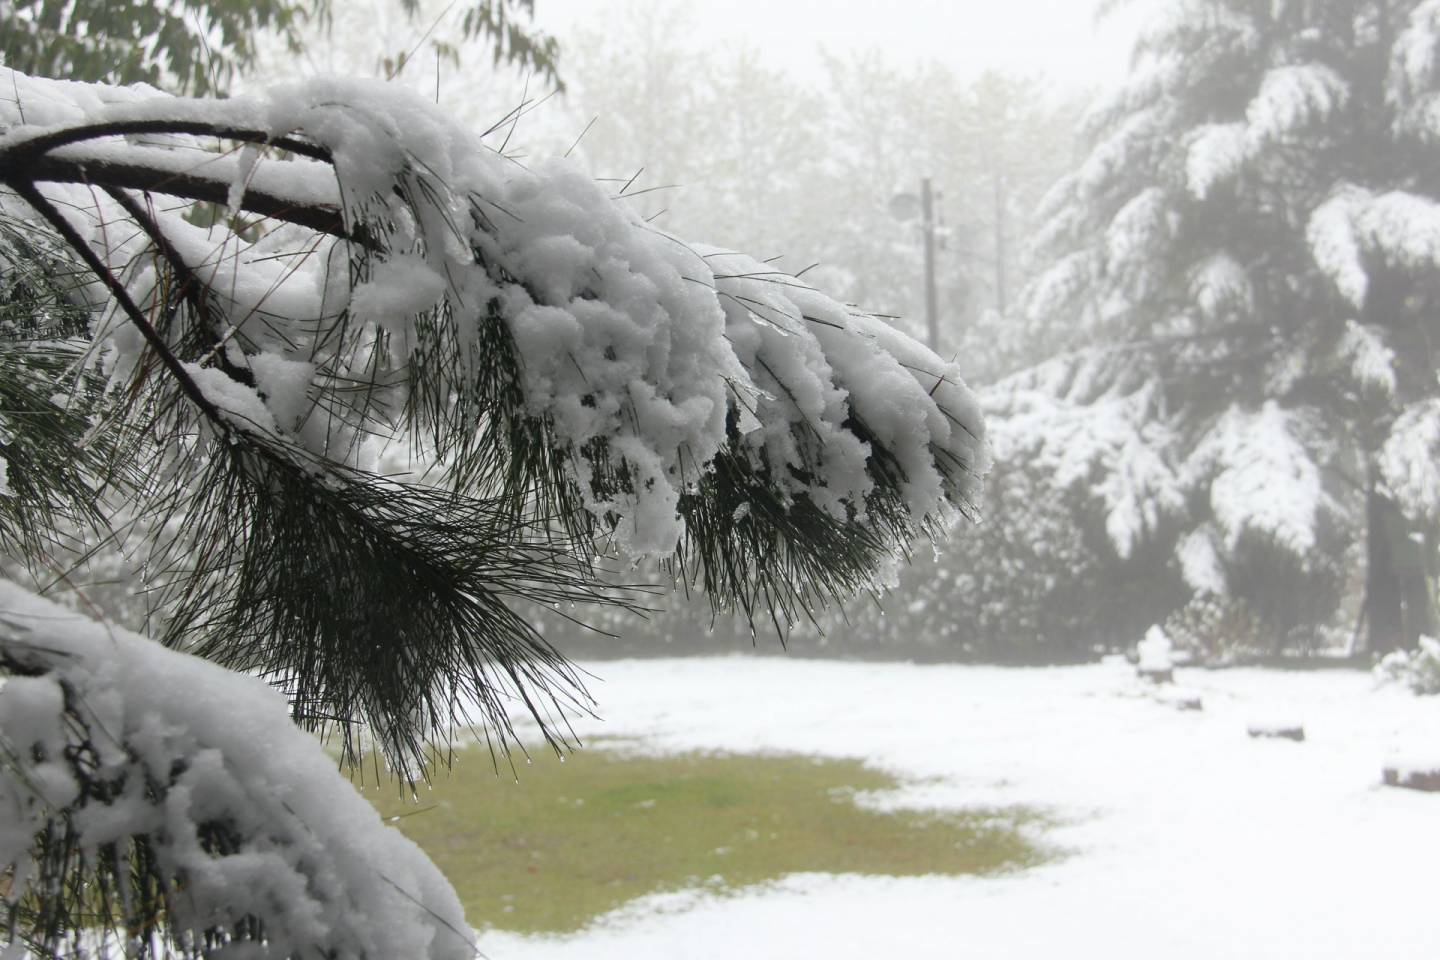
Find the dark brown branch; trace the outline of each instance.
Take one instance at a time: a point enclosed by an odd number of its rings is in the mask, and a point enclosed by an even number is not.
[[[326,147],[288,136],[274,137],[263,131],[234,127],[202,121],[189,121],[155,119],[147,120],[101,122],[68,127],[23,141],[6,151],[0,152],[0,177],[9,178],[28,162],[57,148],[85,141],[113,136],[156,134],[177,134],[214,137],[276,147],[303,156],[329,163],[333,158]]]
[[[231,186],[229,179],[197,173],[181,173],[157,170],[142,163],[126,163],[103,160],[77,160],[52,156],[37,157],[24,170],[11,173],[8,182],[44,182],[86,184],[161,193],[185,199],[207,201],[223,205],[227,202]],[[299,200],[248,188],[242,197],[241,208],[247,212],[291,223],[368,246],[375,246],[363,229],[349,229],[339,208],[328,205],[309,204]]]
[[[130,295],[124,285],[102,261],[96,253],[64,217],[37,189],[34,184],[22,179],[9,180],[10,187],[49,223],[115,297],[117,303],[175,379],[183,393],[216,425],[229,427],[218,407],[208,399]]]
[[[141,228],[161,255],[169,264],[180,282],[180,293],[207,325],[218,341],[223,335],[219,319],[207,295],[211,288],[197,274],[166,235],[150,212],[125,191],[116,187],[104,186],[105,192],[120,205]],[[231,363],[225,350],[219,348],[216,352],[216,359],[221,369],[232,379],[251,387],[255,386],[254,376],[249,370],[237,367]]]
[[[181,295],[187,299],[195,310],[209,322],[213,322],[210,306],[204,299],[204,286],[147,210],[125,191],[117,187],[105,185],[101,188],[122,207],[141,228],[161,255],[177,273],[181,281]]]

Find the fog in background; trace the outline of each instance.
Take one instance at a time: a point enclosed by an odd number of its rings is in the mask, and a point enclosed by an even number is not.
[[[563,155],[582,163],[655,228],[688,241],[747,251],[923,338],[927,336],[922,180],[931,183],[938,352],[956,359],[982,393],[998,457],[981,525],[918,552],[888,595],[782,622],[798,652],[1031,662],[1077,661],[1133,644],[1155,626],[1208,659],[1381,653],[1429,631],[1433,547],[1424,492],[1406,501],[1385,478],[1405,474],[1423,453],[1429,347],[1396,352],[1428,329],[1428,279],[1387,273],[1368,287],[1406,305],[1398,312],[1347,293],[1343,249],[1383,261],[1365,242],[1406,244],[1397,214],[1386,232],[1351,217],[1330,243],[1318,225],[1326,198],[1348,190],[1346,176],[1371,177],[1376,193],[1413,181],[1398,147],[1384,164],[1366,117],[1399,110],[1400,95],[1366,74],[1409,15],[1400,3],[1372,35],[1346,24],[1345,4],[1307,14],[1336,24],[1265,23],[1263,32],[1197,4],[1113,3],[1103,19],[1092,4],[790,3],[541,0],[536,23],[561,41],[564,93],[499,69],[458,45],[454,10],[432,2],[413,23],[385,2],[347,4],[303,63],[278,45],[254,75],[268,81],[317,70],[379,74],[411,85],[489,134],[489,143],[524,165]],[[545,628],[557,645],[582,655],[778,647],[773,626],[713,612],[702,598],[671,597],[649,622],[604,622],[591,634],[558,617]],[[1418,369],[1401,369],[1395,357],[1418,356]],[[1138,36],[1151,44],[1137,59],[1129,51]]]

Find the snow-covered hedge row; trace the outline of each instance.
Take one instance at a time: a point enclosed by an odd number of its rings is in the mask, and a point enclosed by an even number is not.
[[[1440,695],[1440,641],[1423,635],[1419,640],[1417,649],[1413,651],[1395,650],[1385,656],[1375,667],[1376,676],[1383,681],[1403,684],[1419,695]]]

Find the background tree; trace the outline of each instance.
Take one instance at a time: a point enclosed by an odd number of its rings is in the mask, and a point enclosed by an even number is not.
[[[183,0],[165,5],[141,0],[17,0],[0,8],[0,57],[9,67],[29,74],[75,80],[126,84],[138,82],[199,95],[225,92],[237,74],[256,63],[257,41],[265,30],[285,36],[290,55],[302,54],[305,22],[327,23],[331,14],[331,0]],[[457,14],[463,40],[478,39],[493,52],[494,59],[535,70],[558,84],[558,44],[526,23],[532,14],[535,0],[476,0]],[[398,72],[418,48],[389,51],[389,73]],[[400,6],[413,23],[421,10],[421,0],[400,0]],[[454,60],[458,47],[443,43],[434,49]]]
[[[1435,208],[1418,105],[1432,96],[1427,4],[1415,2],[1275,3],[1192,0],[1166,8],[1140,40],[1131,79],[1091,115],[1089,157],[1055,189],[1039,244],[1054,263],[1028,294],[1029,313],[1077,351],[1047,386],[1056,400],[1103,418],[1119,397],[1129,398],[1146,443],[1174,478],[1145,502],[1155,515],[1173,517],[1174,564],[1193,590],[1237,597],[1262,618],[1275,643],[1300,642],[1335,615],[1349,539],[1368,527],[1370,542],[1366,607],[1374,650],[1413,640],[1431,621],[1419,551],[1408,580],[1392,559],[1414,548],[1410,525],[1433,509],[1414,501],[1404,522],[1391,506],[1402,474],[1380,451],[1417,448],[1401,436],[1435,392],[1431,299],[1436,262],[1422,252]],[[1086,480],[1098,509],[1125,475],[1119,465]]]

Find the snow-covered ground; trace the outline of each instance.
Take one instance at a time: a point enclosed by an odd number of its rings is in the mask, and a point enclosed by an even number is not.
[[[1380,786],[1386,760],[1440,756],[1440,698],[1419,698],[1358,672],[1178,671],[1179,684],[1203,697],[1203,712],[1185,712],[1151,698],[1124,663],[1036,670],[728,658],[590,664],[603,719],[579,724],[580,734],[636,737],[651,750],[790,751],[865,759],[917,783],[889,801],[927,806],[1018,804],[1043,807],[1062,822],[1044,840],[1065,853],[1043,866],[996,878],[888,878],[806,875],[731,896],[669,895],[639,900],[574,937],[536,939],[488,932],[479,944],[491,960],[691,958],[1057,958],[1216,960],[1223,958],[1433,958],[1440,955],[1440,917],[1434,902],[1440,859],[1440,796]],[[1250,739],[1247,726],[1304,723],[1306,742]]]

